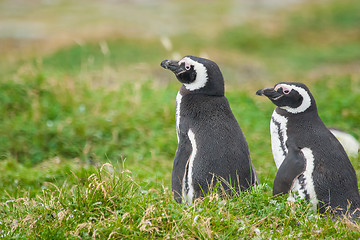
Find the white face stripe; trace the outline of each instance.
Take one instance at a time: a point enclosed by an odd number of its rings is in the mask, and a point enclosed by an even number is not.
[[[278,114],[274,109],[270,123],[271,144],[274,160],[277,168],[279,168],[284,160],[287,153],[286,140],[287,142],[287,118]]]
[[[176,97],[176,111],[175,115],[176,121],[176,130],[178,143],[179,143],[179,139],[180,129],[179,130],[180,122],[180,106],[181,104],[182,96],[179,91]]]
[[[181,60],[180,60],[178,64],[185,63],[185,67],[188,66],[193,65],[195,70],[197,74],[195,81],[191,83],[187,84],[184,83],[185,88],[191,91],[199,89],[205,86],[207,82],[208,78],[207,70],[205,66],[204,65],[200,63],[195,61],[188,57],[185,57]]]
[[[287,107],[289,106],[279,107],[291,113],[295,114],[303,112],[311,106],[311,100],[310,96],[305,89],[299,87],[294,85],[284,84],[280,84],[276,86],[276,89],[283,86],[285,88],[291,90],[289,91],[293,90],[297,91],[303,98],[302,104],[299,107],[295,108]]]
[[[192,180],[193,168],[194,160],[196,156],[197,151],[197,147],[195,139],[195,134],[191,131],[193,130],[189,129],[188,134],[189,139],[191,143],[192,148],[192,152],[187,163],[187,165],[188,173],[185,172],[182,186],[182,194],[185,201],[190,204],[191,203],[192,203],[194,196],[194,190]],[[185,187],[185,183],[186,179],[189,187],[188,191],[186,191]],[[184,178],[187,177],[187,179]]]

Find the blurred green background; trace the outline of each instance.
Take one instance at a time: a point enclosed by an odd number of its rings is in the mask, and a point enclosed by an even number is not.
[[[226,83],[226,94],[236,117],[249,143],[252,158],[261,180],[271,184],[276,170],[272,160],[269,131],[269,119],[274,106],[265,99],[256,97],[254,93],[258,88],[269,87],[280,81],[299,81],[308,84],[318,102],[320,115],[328,126],[338,127],[360,138],[360,79],[360,2],[355,0],[314,2],[310,1],[155,1],[146,0],[132,1],[67,1],[55,0],[11,1],[0,1],[0,114],[0,188],[5,190],[0,192],[0,197],[15,196],[30,189],[36,193],[46,181],[63,181],[71,169],[98,166],[105,162],[125,162],[125,168],[131,169],[143,185],[162,184],[169,187],[172,162],[177,144],[175,130],[175,96],[180,85],[172,74],[159,67],[160,62],[165,59],[178,59],[188,54],[206,57],[216,61],[223,72]],[[358,159],[353,160],[358,171]]]
[[[298,81],[308,85],[316,99],[320,116],[327,126],[337,127],[360,139],[360,0],[291,1],[271,0],[177,1],[153,0],[80,0],[76,1],[56,0],[0,0],[0,228],[9,229],[0,233],[0,237],[8,236],[24,238],[44,237],[50,239],[67,236],[81,236],[90,239],[90,227],[87,233],[81,224],[92,222],[100,227],[92,233],[106,238],[111,237],[113,227],[101,225],[105,222],[100,216],[112,216],[118,205],[96,212],[102,197],[89,199],[84,198],[95,180],[94,175],[103,163],[110,162],[117,169],[129,169],[137,187],[133,188],[129,182],[111,185],[111,192],[121,191],[122,197],[112,198],[121,203],[125,199],[125,210],[113,223],[131,236],[152,237],[140,226],[148,211],[147,201],[159,192],[161,202],[154,197],[155,204],[171,215],[171,223],[164,224],[164,236],[197,237],[206,236],[194,232],[192,224],[182,220],[183,209],[170,201],[171,171],[177,143],[175,128],[175,98],[180,85],[172,74],[159,66],[163,59],[179,59],[188,54],[209,58],[219,64],[225,78],[226,94],[233,111],[248,141],[252,160],[263,185],[240,201],[234,215],[244,213],[246,223],[258,225],[273,212],[274,216],[264,222],[265,228],[274,223],[276,227],[270,228],[268,237],[279,237],[278,226],[297,228],[303,217],[302,209],[298,210],[299,217],[285,223],[278,217],[279,207],[269,200],[276,168],[271,154],[269,124],[274,105],[266,99],[254,95],[257,89],[271,86],[280,81]],[[304,236],[319,238],[328,237],[336,233],[358,238],[353,228],[334,228],[336,223],[320,222],[319,226],[327,226],[315,233],[308,226],[317,226],[313,217],[310,224],[305,225]],[[232,227],[242,229],[241,221],[229,219],[228,227],[221,226],[225,223],[219,213],[216,224],[229,231],[222,237],[235,236]],[[360,157],[350,157],[359,178],[360,174]],[[70,212],[76,219],[68,218],[63,226],[61,216]],[[43,208],[43,203],[62,203],[51,208]],[[284,198],[282,211],[291,212]],[[130,224],[126,230],[123,221],[128,215]],[[243,234],[251,234],[256,234],[252,226]],[[33,224],[29,219],[30,214],[39,218]],[[215,214],[219,207],[215,205],[208,210]],[[266,216],[252,214],[255,209]],[[59,220],[55,228],[51,219]],[[186,226],[176,227],[179,221]],[[143,201],[145,191],[149,199]],[[243,206],[252,206],[244,211]]]

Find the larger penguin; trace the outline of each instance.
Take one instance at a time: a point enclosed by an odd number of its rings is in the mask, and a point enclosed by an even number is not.
[[[204,196],[220,179],[220,184],[224,180],[228,182],[238,191],[248,189],[258,180],[250,159],[248,146],[244,136],[231,110],[228,102],[224,94],[224,82],[222,74],[217,64],[210,60],[193,56],[187,56],[179,61],[165,60],[161,62],[161,66],[172,71],[180,82],[183,83],[176,97],[176,125],[178,144],[173,165],[172,178],[172,190],[176,201],[180,203],[183,199],[190,204],[196,198]],[[225,190],[229,189],[228,184],[221,184]]]
[[[301,83],[277,83],[274,88],[259,89],[256,94],[266,96],[277,106],[272,114],[270,126],[272,151],[278,171],[274,180],[273,195],[280,195],[291,192],[289,190],[298,191],[300,197],[310,200],[314,208],[318,208],[320,213],[324,213],[328,206],[335,211],[336,215],[348,213],[352,216],[360,205],[360,199],[356,174],[352,165],[343,147],[330,131],[324,125],[318,114],[315,100],[307,87]]]

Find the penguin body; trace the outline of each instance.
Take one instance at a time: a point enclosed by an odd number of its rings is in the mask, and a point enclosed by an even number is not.
[[[298,83],[278,83],[274,88],[262,89],[258,90],[256,94],[266,96],[277,106],[274,111],[272,116],[270,125],[272,149],[275,162],[278,169],[274,182],[273,191],[273,195],[282,195],[290,192],[290,190],[297,191],[300,197],[307,199],[313,204],[313,207],[319,209],[320,213],[324,213],[328,205],[337,214],[354,213],[356,209],[360,207],[360,198],[358,188],[356,173],[344,149],[340,143],[324,124],[318,115],[315,100],[309,90],[304,84]]]
[[[164,60],[161,65],[165,68],[174,72],[179,81],[183,83],[176,98],[177,105],[176,112],[176,124],[178,143],[173,166],[172,179],[172,190],[176,201],[191,203],[194,199],[202,197],[210,191],[219,181],[223,189],[228,191],[229,187],[224,181],[228,182],[237,192],[250,188],[258,179],[252,165],[246,140],[231,110],[228,102],[224,94],[224,83],[222,75],[217,65],[209,60],[192,56],[186,56],[180,61],[174,61]]]

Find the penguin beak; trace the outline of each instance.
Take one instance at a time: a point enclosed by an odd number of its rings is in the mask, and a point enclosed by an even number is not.
[[[176,75],[178,75],[186,71],[179,63],[178,61],[170,60],[163,60],[160,65],[165,69],[169,69],[170,70]],[[182,65],[184,65],[183,63]]]
[[[274,88],[265,88],[263,89],[259,89],[256,93],[256,95],[263,96],[265,96],[272,100],[277,100],[283,96],[283,94],[278,92],[277,90],[276,92]]]

